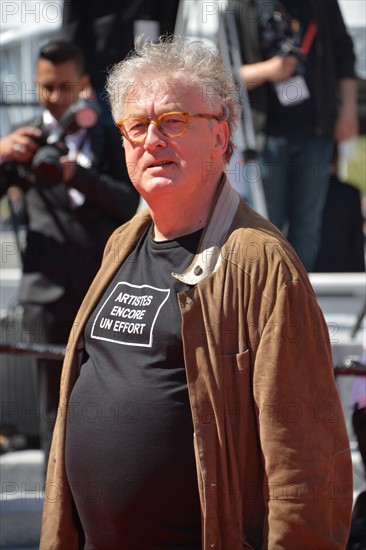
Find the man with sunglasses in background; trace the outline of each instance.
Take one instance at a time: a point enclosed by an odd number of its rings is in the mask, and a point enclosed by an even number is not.
[[[352,499],[351,465],[348,438],[333,377],[330,348],[326,325],[304,268],[288,242],[272,224],[253,212],[232,188],[224,169],[233,152],[232,134],[241,113],[231,78],[219,57],[204,44],[175,37],[155,44],[136,40],[136,52],[110,70],[108,85],[113,117],[122,133],[128,169],[135,187],[149,206],[113,233],[106,247],[103,263],[77,315],[64,364],[59,417],[54,433],[46,483],[41,550],[57,550],[85,548],[128,549],[232,550],[246,548],[290,549],[345,548],[349,528]]]

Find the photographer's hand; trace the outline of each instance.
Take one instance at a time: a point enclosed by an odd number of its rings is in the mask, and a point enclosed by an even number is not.
[[[60,156],[60,161],[63,167],[63,182],[67,184],[71,181],[75,174],[76,168],[76,162],[71,160],[66,156],[62,156],[61,158]]]
[[[248,89],[248,91],[267,82],[277,82],[286,80],[293,76],[296,70],[299,61],[297,57],[293,55],[282,56],[277,55],[269,59],[256,63],[241,66],[240,70],[240,74]]]
[[[35,152],[39,147],[37,139],[41,136],[41,130],[33,127],[23,127],[9,134],[0,140],[0,155],[2,162],[14,161],[22,163],[30,161],[33,157]]]
[[[359,130],[359,126],[357,106],[357,80],[349,78],[345,78],[340,80],[338,84],[340,101],[338,113],[335,125],[335,140],[339,143],[357,137]]]

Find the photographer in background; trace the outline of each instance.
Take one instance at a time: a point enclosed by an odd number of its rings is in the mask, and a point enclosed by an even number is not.
[[[132,217],[137,209],[139,198],[128,177],[119,132],[114,126],[99,119],[93,127],[86,129],[71,123],[63,139],[64,154],[59,155],[60,179],[49,181],[34,166],[34,155],[44,143],[46,137],[59,131],[63,116],[79,99],[83,94],[88,96],[89,76],[85,73],[83,56],[79,48],[70,42],[59,40],[44,45],[39,52],[35,78],[39,93],[39,100],[44,109],[39,119],[3,138],[0,142],[2,193],[8,187],[16,185],[22,187],[28,221],[26,245],[22,254],[23,272],[18,301],[23,305],[23,332],[26,342],[65,345],[77,310],[100,265],[105,242],[115,228]],[[47,463],[51,438],[58,405],[61,361],[39,360],[38,372],[39,376],[40,436]]]
[[[232,0],[231,7],[238,16],[237,21],[240,33],[243,64],[239,72],[248,89],[260,154],[259,161],[270,221],[283,231],[299,255],[307,271],[312,271],[319,246],[323,207],[326,199],[329,182],[328,171],[334,139],[338,143],[356,136],[358,132],[357,103],[357,87],[354,69],[355,58],[351,39],[347,32],[337,1],[305,0],[274,0],[270,2],[263,0]]]

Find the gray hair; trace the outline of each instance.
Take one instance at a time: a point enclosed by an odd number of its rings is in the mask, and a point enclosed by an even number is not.
[[[135,50],[128,55],[125,59],[113,66],[109,72],[106,87],[113,117],[116,123],[124,117],[124,107],[128,98],[132,100],[138,83],[151,86],[159,86],[162,80],[166,84],[172,84],[176,90],[177,83],[182,88],[193,84],[201,87],[203,101],[223,120],[227,121],[229,129],[229,141],[225,156],[226,163],[230,160],[234,149],[232,137],[240,116],[241,110],[234,82],[222,59],[215,50],[204,43],[178,36],[168,37],[161,37],[157,43],[149,42],[141,36],[135,39]]]

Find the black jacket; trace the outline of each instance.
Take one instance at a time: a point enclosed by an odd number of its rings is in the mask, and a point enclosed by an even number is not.
[[[159,22],[159,34],[170,34],[174,31],[174,27],[179,0],[130,0],[126,2],[119,2],[115,0],[87,0],[69,0],[64,3],[62,23],[62,33],[63,37],[79,45],[84,53],[86,64],[86,72],[90,74],[93,86],[99,92],[104,87],[107,71],[110,66],[122,60],[134,48],[134,22],[139,20],[154,21]]]
[[[330,178],[330,184],[328,194],[323,213],[322,233],[321,246],[318,253],[317,261],[314,267],[314,272],[365,272],[365,239],[363,231],[364,220],[362,213],[360,191],[353,186],[338,179],[333,173]]]

